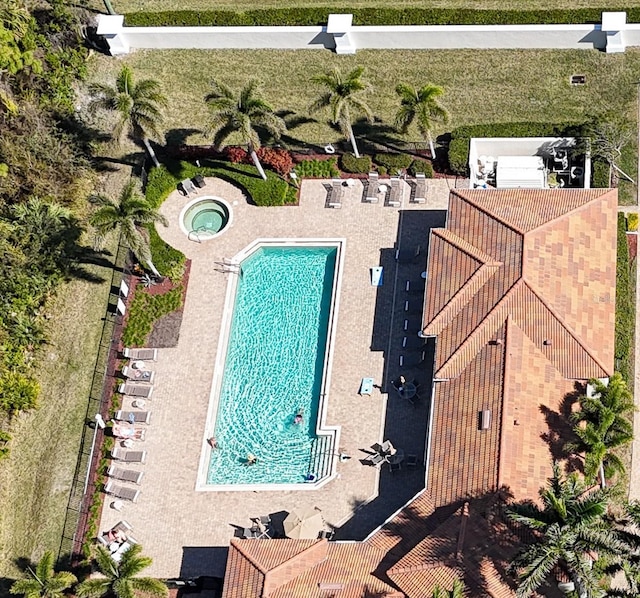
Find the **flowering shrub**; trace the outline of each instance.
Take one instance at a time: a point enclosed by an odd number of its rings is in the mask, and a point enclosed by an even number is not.
[[[244,149],[240,147],[233,146],[226,147],[224,152],[227,159],[233,163],[247,163],[251,161],[249,157],[248,152]]]
[[[262,164],[269,167],[282,176],[287,175],[292,171],[294,164],[290,153],[286,150],[261,147],[257,152],[258,157]]]

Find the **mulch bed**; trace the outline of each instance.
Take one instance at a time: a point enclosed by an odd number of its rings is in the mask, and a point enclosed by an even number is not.
[[[628,246],[630,261],[634,261],[637,256],[637,244],[638,234],[626,234]]]

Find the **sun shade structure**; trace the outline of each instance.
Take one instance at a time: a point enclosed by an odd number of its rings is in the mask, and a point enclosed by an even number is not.
[[[286,517],[283,523],[286,536],[292,539],[316,539],[324,526],[324,522],[320,510],[316,507],[308,509],[304,509],[299,511],[294,510]]]

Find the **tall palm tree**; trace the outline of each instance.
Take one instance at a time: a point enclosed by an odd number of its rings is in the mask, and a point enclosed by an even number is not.
[[[396,92],[400,99],[400,106],[395,119],[396,125],[404,135],[414,121],[420,134],[428,141],[432,157],[436,158],[431,132],[433,121],[438,120],[447,123],[449,119],[448,111],[438,102],[438,98],[444,94],[444,89],[439,86],[429,83],[416,90],[412,85],[401,83],[396,86]]]
[[[137,577],[135,576],[152,563],[152,558],[141,556],[142,547],[138,544],[134,544],[128,550],[123,553],[119,562],[114,561],[108,550],[103,546],[98,546],[95,555],[95,562],[103,577],[88,579],[79,584],[76,588],[76,595],[80,598],[97,598],[112,595],[118,598],[134,598],[139,593],[162,598],[168,596],[168,587],[158,579],[147,577]]]
[[[160,165],[149,141],[149,137],[161,137],[158,128],[162,118],[162,109],[168,105],[168,101],[161,91],[159,82],[149,79],[135,83],[133,73],[130,67],[125,64],[119,72],[114,86],[100,83],[95,83],[90,86],[90,90],[94,97],[90,103],[90,109],[102,108],[117,113],[118,119],[114,132],[116,137],[121,141],[125,133],[130,134],[143,142],[156,167]]]
[[[616,448],[629,443],[633,438],[633,427],[629,416],[635,408],[632,396],[623,378],[619,373],[615,373],[606,385],[601,381],[594,378],[588,382],[594,387],[593,395],[580,397],[580,410],[574,413],[571,418],[576,425],[574,431],[578,438],[578,442],[568,443],[565,448],[570,451],[585,454],[585,477],[596,478],[599,472],[602,487],[606,486],[606,478],[615,474],[624,472],[624,465],[620,458],[613,452]]]
[[[31,577],[14,582],[10,589],[10,593],[22,595],[26,598],[62,598],[66,590],[77,582],[77,578],[71,573],[66,571],[54,572],[54,559],[53,552],[47,550],[40,560],[34,570],[30,567],[27,569]]]
[[[135,181],[131,180],[124,187],[117,201],[101,195],[91,196],[91,201],[101,207],[92,216],[91,223],[96,229],[99,243],[110,232],[119,228],[127,244],[139,260],[147,264],[156,277],[160,276],[152,261],[151,249],[147,238],[140,229],[140,226],[159,222],[165,226],[169,225],[167,219],[151,206],[137,191]]]
[[[363,114],[368,121],[372,123],[373,117],[372,111],[362,97],[371,87],[369,83],[363,81],[364,67],[356,67],[345,78],[337,67],[330,71],[312,78],[313,82],[323,85],[327,90],[312,103],[308,111],[312,114],[320,110],[329,108],[331,113],[331,122],[339,126],[342,133],[349,138],[356,158],[360,157],[352,127],[354,113]]]
[[[205,100],[211,112],[211,118],[207,132],[214,135],[214,145],[219,149],[223,148],[225,142],[231,134],[238,133],[243,144],[246,144],[252,159],[262,178],[266,181],[267,177],[255,151],[260,148],[261,142],[256,126],[262,127],[277,139],[286,131],[286,125],[283,119],[275,114],[272,107],[259,96],[259,84],[256,80],[252,80],[243,87],[237,97],[228,86],[214,80],[212,92],[207,95]]]
[[[597,553],[598,557],[629,554],[631,549],[619,534],[606,514],[609,494],[607,490],[588,488],[575,473],[563,479],[558,463],[554,463],[552,476],[547,487],[540,490],[541,507],[530,501],[514,505],[506,512],[510,519],[532,530],[535,537],[534,542],[520,551],[512,562],[511,568],[517,575],[519,583],[517,591],[517,597],[528,597],[547,581],[549,574],[557,568],[570,577],[580,598],[596,598],[603,595],[597,575],[594,571],[590,554]]]
[[[434,589],[432,594],[432,598],[464,598],[465,592],[464,585],[459,579],[455,579],[451,590],[446,590],[438,586]]]

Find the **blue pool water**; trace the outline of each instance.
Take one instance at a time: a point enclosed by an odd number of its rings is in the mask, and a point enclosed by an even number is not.
[[[332,291],[337,252],[337,247],[265,247],[258,250],[242,262],[242,274],[239,278],[214,432],[220,448],[212,451],[207,482],[211,484],[256,484],[303,483],[309,471],[312,445],[315,433],[330,315]],[[251,466],[243,465],[248,453],[258,456],[258,464]],[[294,416],[300,408],[305,413],[302,423],[294,424]]]

